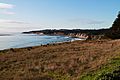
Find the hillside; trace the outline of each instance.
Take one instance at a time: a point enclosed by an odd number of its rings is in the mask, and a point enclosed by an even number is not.
[[[44,45],[40,46],[32,47],[17,49],[11,49],[0,51],[0,80],[120,80],[120,14],[118,14],[118,16],[110,29],[90,30],[79,30],[81,29],[75,30],[45,30],[37,31],[23,32],[26,33],[30,33],[50,35],[60,35],[76,37],[79,33],[79,37],[80,36],[84,34],[88,36],[89,39],[81,41],[68,42],[53,44]]]
[[[111,41],[105,40],[107,41],[79,41],[63,43],[47,45],[35,47],[26,48],[22,49],[15,49],[5,50],[0,52],[0,80],[88,80],[87,78],[91,78],[90,80],[93,80],[94,76],[96,80],[102,76],[108,74],[108,72],[112,74],[112,72],[115,68],[116,73],[118,74],[120,74],[120,73],[116,71],[119,71],[120,63],[119,65],[120,59],[120,40],[109,40]],[[108,68],[104,70],[104,66],[108,67]],[[120,78],[120,75],[116,76]],[[107,70],[107,74],[106,72],[105,70]],[[110,71],[109,69],[110,67]],[[91,73],[92,71],[92,75]]]

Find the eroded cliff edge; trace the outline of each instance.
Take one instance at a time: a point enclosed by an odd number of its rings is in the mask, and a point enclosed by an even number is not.
[[[66,29],[59,29],[61,30],[52,29],[40,30],[36,31],[22,32],[24,33],[28,33],[26,34],[30,33],[44,35],[60,35],[73,37],[82,38],[88,40],[94,40],[109,39],[120,39],[120,12],[119,12],[117,17],[113,23],[112,27],[111,27],[107,29],[100,29],[96,30],[95,28],[94,30],[90,29],[92,30],[88,29],[84,30],[80,29],[74,29],[70,30]]]

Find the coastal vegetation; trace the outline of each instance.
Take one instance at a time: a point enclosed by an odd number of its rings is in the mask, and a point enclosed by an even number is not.
[[[119,68],[120,64],[119,65],[120,58],[119,60],[120,52],[120,40],[102,40],[100,41],[78,41],[70,42],[55,44],[45,45],[41,46],[17,49],[14,49],[4,50],[0,52],[0,80],[95,80],[107,77],[105,76],[107,75],[111,75],[115,76],[118,75],[117,77],[119,77]]]
[[[88,39],[86,38],[93,39],[93,37],[97,37],[94,39],[98,38],[97,39],[101,37],[104,38],[102,37],[106,35],[104,34],[107,34],[109,30],[110,29],[99,29],[97,30],[93,29],[95,30],[90,29],[92,30],[88,30],[74,29],[70,30],[66,29],[62,29],[58,30],[55,29],[51,30],[53,29],[49,29],[45,30],[41,30],[35,31],[25,32],[22,33],[26,34],[30,34],[30,33],[34,34],[38,34],[42,35],[40,34],[45,35],[60,35],[74,37]],[[104,37],[105,38],[108,36]]]
[[[74,37],[83,38],[89,40],[95,40],[99,39],[97,40],[104,39],[120,39],[120,12],[117,17],[113,23],[112,27],[111,27],[107,29],[96,29],[98,30],[94,29],[95,30],[91,29],[92,30],[88,29],[84,30],[80,29],[74,29],[70,30],[66,29],[62,29],[58,30],[55,29],[51,30],[53,29],[41,30],[36,31],[22,32],[26,34],[32,33],[35,34],[50,35],[61,35]]]
[[[0,80],[119,80],[120,78],[120,38],[119,34],[120,30],[120,14],[118,14],[118,18],[115,21],[110,29],[90,30],[82,30],[78,29],[74,30],[63,30],[65,29],[57,30],[45,30],[37,31],[23,32],[25,33],[29,33],[53,35],[64,35],[68,36],[77,37],[74,35],[81,34],[86,34],[83,36],[88,36],[86,40],[81,41],[67,42],[54,44],[50,44],[33,47],[15,49],[11,49],[0,51]]]

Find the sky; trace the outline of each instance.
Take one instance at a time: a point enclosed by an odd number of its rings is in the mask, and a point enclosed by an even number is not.
[[[32,30],[51,29],[95,29],[108,28],[112,26],[112,23],[117,16],[118,12],[120,9],[120,0],[0,0],[0,33],[9,32],[20,32]]]

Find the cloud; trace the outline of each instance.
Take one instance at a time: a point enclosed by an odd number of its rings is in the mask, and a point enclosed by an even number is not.
[[[0,3],[0,9],[10,9],[14,8],[14,5],[10,4],[2,3]]]
[[[29,24],[21,21],[20,21],[10,21],[7,23],[18,24]]]
[[[0,19],[0,23],[4,23],[13,24],[29,24],[22,21],[9,20],[1,19]]]
[[[12,15],[16,14],[14,13],[16,12],[8,11],[4,11],[0,13],[1,14]]]
[[[77,18],[79,19],[75,18],[77,19],[70,19],[69,21],[74,23],[78,22],[76,23],[87,24],[103,24],[104,22],[105,21],[97,20],[87,19],[83,19]]]
[[[0,11],[0,15],[1,14],[14,15],[15,13],[16,12],[8,11],[8,9],[13,9],[14,7],[14,5],[12,4],[0,3],[0,9],[3,9]]]

